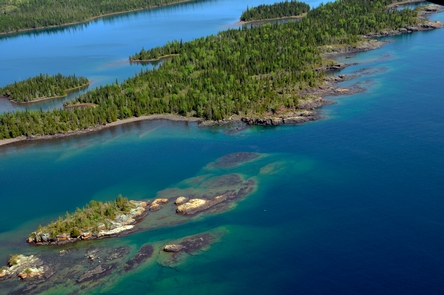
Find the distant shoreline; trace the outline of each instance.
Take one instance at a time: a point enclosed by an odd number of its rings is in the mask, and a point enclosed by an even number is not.
[[[139,8],[137,9],[118,12],[109,13],[98,16],[95,16],[82,21],[75,22],[58,25],[43,27],[32,28],[26,29],[21,29],[13,32],[1,33],[0,32],[0,36],[4,36],[9,35],[26,32],[46,30],[47,29],[62,28],[74,25],[83,24],[91,22],[91,21],[110,16],[118,15],[128,13],[141,11],[146,10],[151,10],[157,8],[169,6],[179,4],[181,3],[192,2],[196,0],[181,0],[176,2],[158,6],[146,8]]]
[[[247,21],[240,21],[235,24],[237,25],[241,25],[257,23],[279,20],[280,20],[299,19],[305,17],[307,13],[305,13],[298,15],[294,16],[290,16],[278,18],[273,18],[257,20]],[[422,1],[426,1],[424,0],[419,0]]]
[[[399,6],[409,5],[410,4],[414,4],[418,3],[427,2],[426,0],[409,0],[411,1],[406,1],[394,3],[387,6],[387,8],[395,8]]]
[[[144,60],[134,60],[130,59],[130,63],[135,63],[152,62],[159,61],[170,58],[181,55],[179,54],[169,54],[167,55],[161,56],[157,58],[150,59]]]

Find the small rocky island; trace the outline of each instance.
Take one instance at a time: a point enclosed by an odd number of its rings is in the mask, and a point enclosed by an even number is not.
[[[33,255],[27,256],[19,254],[11,255],[9,261],[8,259],[7,266],[0,267],[0,279],[9,278],[16,275],[22,279],[42,277],[46,272],[46,268],[43,264],[42,260],[37,257]]]
[[[183,180],[172,187],[159,191],[153,199],[141,201],[130,200],[120,195],[114,200],[106,202],[91,201],[82,208],[70,213],[32,232],[26,240],[32,245],[59,245],[51,248],[28,248],[25,253],[10,255],[4,266],[0,266],[0,281],[3,287],[14,291],[8,294],[41,294],[55,286],[62,286],[67,289],[73,290],[72,294],[82,294],[112,280],[124,280],[128,275],[157,265],[170,268],[179,267],[195,256],[204,253],[229,232],[223,225],[203,232],[194,232],[181,238],[144,241],[137,237],[129,244],[124,242],[104,240],[96,243],[92,240],[123,236],[137,231],[141,232],[178,225],[199,220],[206,215],[220,214],[236,207],[237,203],[257,190],[258,183],[254,176],[267,161],[267,155],[250,152],[238,152],[223,156],[205,166],[197,176]],[[252,164],[253,175],[238,174],[237,168]],[[81,245],[73,243],[78,241],[82,241]],[[274,170],[272,166],[267,171]]]
[[[43,227],[40,226],[38,229],[30,234],[27,240],[29,244],[44,245],[57,245],[75,242],[81,240],[96,239],[115,236],[123,232],[126,232],[134,228],[134,224],[146,216],[147,202],[130,200],[119,195],[114,202],[102,202],[92,201],[82,209],[78,209],[72,214],[67,213],[65,218],[59,217],[59,219]]]

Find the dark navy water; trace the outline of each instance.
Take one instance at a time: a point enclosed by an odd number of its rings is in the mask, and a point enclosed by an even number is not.
[[[121,126],[88,135],[59,140],[18,144],[0,148],[0,241],[0,261],[6,261],[10,253],[40,254],[53,251],[56,256],[60,248],[31,248],[23,241],[29,231],[83,205],[91,199],[110,200],[120,193],[134,199],[154,198],[159,190],[183,185],[180,181],[200,175],[220,175],[233,172],[256,179],[259,189],[227,213],[206,216],[183,225],[148,231],[97,243],[112,247],[124,245],[137,249],[144,244],[154,244],[210,230],[221,230],[225,232],[220,241],[199,255],[192,256],[179,266],[172,268],[160,266],[154,257],[136,270],[124,275],[114,274],[103,284],[87,293],[121,294],[444,294],[444,200],[444,88],[442,69],[444,62],[444,29],[389,38],[395,41],[377,50],[337,59],[349,63],[359,63],[341,72],[349,75],[360,74],[359,78],[343,83],[344,87],[357,83],[367,88],[365,92],[351,96],[332,98],[338,103],[322,109],[323,120],[302,125],[273,128],[252,127],[237,133],[230,127],[201,128],[194,123],[154,121]],[[211,170],[207,164],[226,154],[243,151],[261,153],[263,158],[229,170]],[[216,8],[229,10],[230,1],[209,1],[209,6],[197,4],[190,9],[203,15]],[[66,278],[67,284],[53,286],[46,294],[61,294],[80,290],[74,278]],[[22,38],[58,38],[59,35],[25,35],[0,42],[16,42]],[[111,68],[103,71],[104,81],[116,79]],[[0,282],[0,292],[13,290],[4,282]],[[234,17],[221,17],[226,24],[236,22]],[[92,24],[79,32],[86,32],[97,24]],[[115,20],[131,22],[132,17]],[[103,29],[114,24],[103,22]],[[433,18],[444,20],[442,14]]]

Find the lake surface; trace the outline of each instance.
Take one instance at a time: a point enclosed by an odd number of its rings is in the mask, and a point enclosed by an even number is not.
[[[380,49],[337,60],[358,64],[340,72],[350,75],[359,74],[359,78],[342,84],[345,88],[357,82],[368,89],[363,93],[334,99],[338,104],[322,108],[323,120],[302,125],[273,128],[254,127],[238,131],[237,126],[202,128],[195,124],[159,120],[126,125],[86,135],[59,140],[18,144],[0,148],[0,197],[0,261],[6,262],[10,253],[57,255],[62,248],[81,252],[90,247],[130,247],[133,254],[143,245],[161,243],[207,231],[224,232],[217,243],[173,268],[161,266],[155,255],[138,268],[125,274],[115,273],[87,289],[88,293],[125,294],[444,294],[444,236],[444,168],[444,86],[441,69],[444,62],[444,29],[389,38],[395,41]],[[113,200],[119,193],[134,199],[153,199],[160,190],[184,186],[184,180],[198,176],[218,176],[233,172],[257,181],[258,189],[227,213],[207,215],[178,226],[147,230],[148,224],[142,222],[140,232],[124,237],[64,247],[29,247],[23,239],[35,228],[85,204],[90,200]],[[259,3],[254,1],[209,1],[163,8],[156,12],[143,12],[96,22],[78,29],[38,35],[26,34],[0,40],[2,49],[11,42],[24,43],[34,40],[41,45],[58,40],[66,51],[53,49],[59,62],[72,55],[71,68],[68,59],[61,65],[68,73],[84,69],[87,77],[104,77],[97,85],[130,76],[142,68],[125,65],[103,66],[114,60],[122,60],[142,46],[149,48],[174,38],[189,39],[214,32],[234,23],[241,10]],[[74,49],[70,39],[87,40],[76,35],[94,34],[89,30],[101,31],[95,36],[119,34],[117,28],[136,27],[141,24],[131,38],[142,40],[128,52],[117,38],[115,47],[90,42],[98,60],[87,62],[88,50]],[[39,53],[46,62],[51,60],[41,47],[26,64],[9,65],[12,75],[34,76],[33,69],[44,72],[54,70],[57,63],[47,63],[35,57]],[[262,155],[260,159],[229,169],[212,169],[207,165],[225,155],[236,152],[255,152]],[[40,292],[44,294],[80,293],[80,285],[75,282],[78,276],[59,278],[56,273],[51,289]],[[159,24],[149,36],[141,37],[148,20],[172,26],[175,18],[188,18],[188,22],[176,26],[188,34],[181,36]],[[0,282],[1,294],[23,288],[26,284],[16,281],[11,283]],[[441,14],[432,18],[444,20]],[[167,21],[170,12],[176,15]],[[163,36],[167,31],[174,35]]]
[[[274,0],[200,0],[189,3],[184,3],[150,10],[124,14],[99,19],[88,23],[62,28],[37,31],[5,36],[0,36],[0,87],[35,76],[41,73],[55,74],[60,73],[70,75],[74,73],[79,76],[85,76],[92,82],[90,88],[113,83],[117,80],[122,81],[134,75],[147,67],[139,64],[129,64],[129,57],[143,48],[147,49],[164,45],[167,41],[180,40],[187,41],[216,33],[229,28],[236,28],[241,14],[248,6],[252,7],[261,4],[273,4]],[[11,103],[5,99],[0,99],[0,112],[22,109],[51,109],[62,106],[63,102],[78,96],[79,92],[73,92],[68,97],[36,104],[21,106]],[[306,2],[313,6],[318,5],[321,1],[315,0]]]

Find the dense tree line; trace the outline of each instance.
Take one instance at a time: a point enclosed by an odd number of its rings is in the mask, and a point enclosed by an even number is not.
[[[41,74],[38,76],[27,79],[23,81],[13,83],[8,85],[3,88],[0,87],[0,95],[4,95],[14,101],[19,103],[30,102],[44,98],[66,96],[66,91],[72,89],[81,87],[87,85],[89,82],[87,78],[83,77],[77,77],[76,75],[64,76],[60,74],[50,76],[47,74]]]
[[[321,57],[321,46],[336,44],[354,44],[363,38],[359,35],[416,24],[416,12],[409,9],[388,11],[385,6],[388,2],[356,0],[341,0],[312,9],[302,21],[279,24],[267,24],[262,26],[224,31],[216,35],[197,39],[190,42],[173,41],[162,47],[142,51],[136,55],[138,59],[148,59],[171,54],[179,55],[164,61],[159,68],[149,71],[144,71],[120,84],[108,85],[88,92],[74,101],[81,103],[94,103],[96,107],[86,109],[18,112],[0,115],[0,138],[16,137],[21,135],[52,134],[81,129],[135,116],[163,113],[175,113],[183,115],[200,117],[212,120],[219,120],[235,114],[244,115],[271,113],[284,109],[296,109],[301,98],[299,94],[300,90],[320,84],[324,75],[323,68],[326,62]]]
[[[305,13],[309,11],[310,7],[308,4],[294,0],[290,0],[292,1],[278,2],[272,5],[261,5],[248,9],[241,14],[240,20],[248,22],[249,21],[269,19],[275,18],[279,18],[293,16],[297,16]]]
[[[29,29],[42,28],[54,26],[59,26],[70,23],[82,22],[95,17],[99,17],[106,14],[122,12],[140,9],[146,9],[170,4],[180,2],[180,0],[105,0],[59,0],[55,1],[51,0],[31,0],[27,1],[15,0],[0,0],[0,33],[10,33],[25,29]]]

